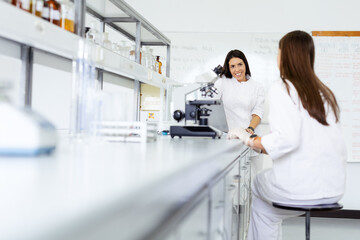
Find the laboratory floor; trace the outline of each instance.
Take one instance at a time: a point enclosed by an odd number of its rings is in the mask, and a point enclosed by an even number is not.
[[[360,219],[355,219],[317,218],[311,218],[311,238],[309,239],[316,240],[356,240],[360,239]],[[305,218],[301,217],[294,218],[288,219],[283,222],[283,240],[305,240]]]

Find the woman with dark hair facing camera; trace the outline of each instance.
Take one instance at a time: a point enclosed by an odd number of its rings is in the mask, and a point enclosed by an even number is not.
[[[281,239],[281,224],[283,219],[303,214],[303,212],[284,210],[272,207],[272,202],[299,205],[330,204],[338,202],[343,196],[345,189],[345,179],[346,149],[340,124],[340,112],[334,93],[315,75],[314,68],[315,50],[313,39],[308,33],[301,31],[294,31],[285,35],[279,42],[278,61],[281,79],[272,86],[269,92],[269,116],[270,134],[260,137],[250,137],[246,131],[237,131],[237,136],[244,144],[269,154],[273,161],[273,168],[260,173],[255,177],[252,187],[252,204],[248,240],[260,240]]]
[[[252,135],[260,122],[263,115],[264,95],[264,91],[261,85],[252,79],[249,65],[244,53],[236,49],[231,51],[227,54],[219,80],[215,82],[215,86],[219,92],[220,97],[223,101],[229,132],[228,137],[230,138],[237,137],[231,133],[235,129],[240,128],[244,129]]]

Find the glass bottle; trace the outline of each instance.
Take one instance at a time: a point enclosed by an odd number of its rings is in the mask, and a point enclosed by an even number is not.
[[[110,50],[112,50],[112,45],[113,45],[111,41],[108,38],[109,34],[107,32],[103,32],[102,35],[102,45],[105,49],[106,48]]]
[[[99,33],[96,29],[95,26],[95,22],[91,22],[90,30],[86,33],[86,38],[91,42],[98,44],[100,42],[99,39]]]
[[[159,73],[160,74],[162,74],[162,69],[161,71],[162,63],[160,60],[160,56],[156,56],[155,71]]]
[[[129,59],[133,61],[136,61],[136,50],[135,52],[136,46],[134,45],[132,45],[132,47],[130,51],[130,55]],[[140,65],[142,63],[141,59],[142,61],[142,51],[140,48],[140,63],[139,61]]]
[[[147,67],[146,64],[146,57],[147,53],[145,49],[145,51],[141,49],[140,50],[140,64],[146,67]]]
[[[132,45],[132,46],[129,53],[129,58],[131,61],[135,61],[135,45]]]
[[[130,56],[130,53],[131,47],[127,45],[126,41],[124,40],[121,41],[122,44],[118,46],[120,46],[120,49],[121,55],[127,58],[131,57]]]
[[[30,0],[11,0],[11,4],[28,12],[30,12]]]
[[[155,71],[155,63],[156,63],[153,53],[153,49],[151,48],[149,48],[149,61],[150,69],[154,71]]]
[[[61,21],[60,26],[64,29],[66,30],[74,33],[75,28],[74,23],[75,17],[75,13],[74,4],[68,0],[62,0],[61,2],[60,0],[61,8]]]
[[[11,0],[11,4],[19,8],[21,8],[21,1],[19,0]]]
[[[43,16],[42,15],[43,8],[44,4],[44,0],[32,0],[31,8],[31,12],[35,15],[39,17]]]
[[[56,25],[60,26],[61,7],[61,6],[57,1],[53,0],[46,0],[44,3],[42,14],[42,18]]]

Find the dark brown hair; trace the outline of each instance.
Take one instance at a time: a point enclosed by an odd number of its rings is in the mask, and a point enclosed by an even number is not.
[[[314,67],[315,49],[313,39],[308,33],[301,31],[294,31],[286,34],[279,42],[279,49],[281,50],[280,57],[281,57],[280,64],[280,75],[287,88],[289,93],[289,87],[285,79],[290,81],[294,86],[298,94],[304,108],[308,111],[309,115],[323,125],[329,125],[326,119],[326,112],[324,104],[324,101],[327,102],[332,109],[335,115],[336,121],[337,123],[339,120],[339,107],[332,91],[323,83],[319,80],[314,71]]]
[[[232,78],[232,76],[229,67],[229,61],[233,58],[238,58],[242,59],[245,65],[246,69],[245,75],[247,75],[251,76],[249,65],[244,53],[242,51],[235,49],[233,50],[231,50],[227,55],[225,59],[222,71],[220,75],[221,76],[225,75],[226,78]]]

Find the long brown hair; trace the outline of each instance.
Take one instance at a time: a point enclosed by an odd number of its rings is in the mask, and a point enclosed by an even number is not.
[[[319,80],[314,71],[314,67],[315,49],[313,39],[308,33],[301,31],[294,31],[286,34],[279,42],[280,56],[281,57],[280,64],[280,75],[287,88],[289,93],[289,87],[285,79],[290,81],[294,86],[298,94],[303,106],[308,112],[310,116],[314,118],[323,125],[329,125],[326,119],[326,112],[324,104],[324,101],[327,102],[332,109],[335,115],[336,121],[337,123],[339,120],[339,107],[332,91],[323,83]]]

